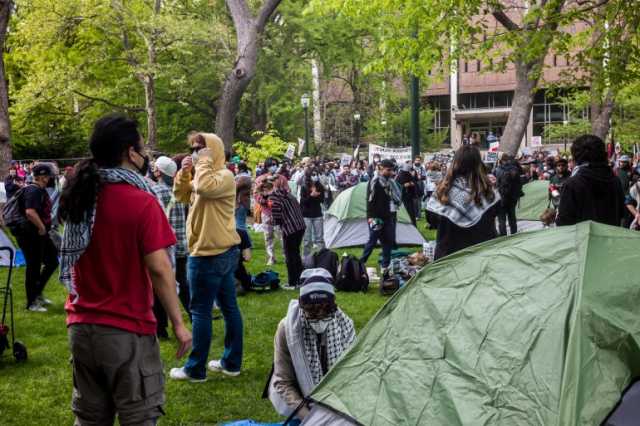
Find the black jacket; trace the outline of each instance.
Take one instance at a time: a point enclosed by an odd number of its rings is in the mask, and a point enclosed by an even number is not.
[[[402,196],[403,200],[409,200],[413,199],[418,198],[418,181],[417,177],[410,172],[404,171],[400,171],[396,180],[402,189]],[[407,183],[412,183],[415,185],[408,187],[403,186]]]
[[[604,164],[594,164],[587,167],[581,168],[576,175],[570,178],[564,183],[561,195],[556,224],[560,226],[567,225],[573,225],[583,221],[592,220],[598,222],[615,226],[620,226],[624,213],[624,205],[625,195],[620,182],[608,165]]]
[[[457,225],[444,216],[435,215],[437,218],[437,234],[436,249],[434,255],[435,260],[451,254],[468,247],[493,239],[497,237],[495,223],[498,207],[497,203],[485,212],[479,222],[470,228],[463,228]]]
[[[396,214],[391,212],[390,206],[391,200],[380,183],[376,179],[375,182],[372,179],[367,186],[367,218],[378,218],[383,220],[393,218]],[[371,197],[370,196],[372,190],[374,194],[373,200],[369,201]]]
[[[321,194],[317,197],[311,197],[310,187],[306,184],[301,187],[300,198],[300,204],[302,211],[303,217],[308,218],[315,218],[322,217],[322,204],[325,199],[325,187],[318,182],[310,184],[316,186],[316,190]]]

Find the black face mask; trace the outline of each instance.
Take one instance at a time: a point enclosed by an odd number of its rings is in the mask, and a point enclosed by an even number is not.
[[[149,170],[150,162],[150,160],[148,156],[140,153],[136,151],[137,154],[143,158],[143,164],[140,168],[134,163],[135,167],[137,168],[139,172],[142,176],[146,176]]]

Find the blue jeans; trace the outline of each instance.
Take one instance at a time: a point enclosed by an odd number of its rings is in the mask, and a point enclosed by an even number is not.
[[[395,239],[396,227],[395,218],[389,218],[383,222],[381,230],[375,231],[369,228],[370,233],[368,242],[366,244],[362,256],[360,260],[365,264],[373,251],[379,239],[382,246],[382,258],[380,261],[380,265],[384,268],[389,267],[392,251],[395,247]]]
[[[206,365],[209,353],[212,336],[212,312],[214,300],[217,301],[223,315],[225,324],[224,351],[221,361],[222,365],[226,370],[236,372],[241,370],[243,346],[243,326],[241,314],[237,305],[234,273],[238,263],[239,251],[236,247],[216,256],[196,257],[190,256],[188,260],[188,280],[190,288],[190,308],[192,316],[193,332],[193,347],[185,366],[186,373],[192,378],[201,379],[206,377]]]

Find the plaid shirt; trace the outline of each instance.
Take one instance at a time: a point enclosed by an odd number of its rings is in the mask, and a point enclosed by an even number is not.
[[[164,210],[169,222],[175,233],[177,241],[175,248],[175,257],[185,257],[188,255],[187,248],[186,225],[187,207],[185,204],[176,201],[171,188],[162,182],[153,184],[152,189]]]

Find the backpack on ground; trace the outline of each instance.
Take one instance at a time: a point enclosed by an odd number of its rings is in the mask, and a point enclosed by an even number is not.
[[[24,194],[26,187],[23,187],[17,191],[5,205],[2,210],[2,216],[5,226],[12,228],[18,227],[28,221],[24,212],[22,208],[21,203],[22,195]]]
[[[368,290],[369,280],[365,265],[360,260],[350,254],[349,256],[344,256],[341,262],[340,271],[336,283],[336,289],[341,291],[354,292],[360,291],[365,292]]]
[[[304,261],[304,265],[305,269],[318,268],[323,268],[330,272],[334,279],[334,280],[338,278],[339,259],[338,255],[330,250],[325,248],[317,252],[306,257]]]
[[[255,275],[252,279],[251,285],[251,289],[255,291],[271,290],[275,290],[279,289],[280,280],[277,272],[270,270]]]
[[[400,283],[399,278],[395,276],[393,277],[385,276],[380,284],[379,290],[381,295],[388,296],[392,295],[400,289]]]

